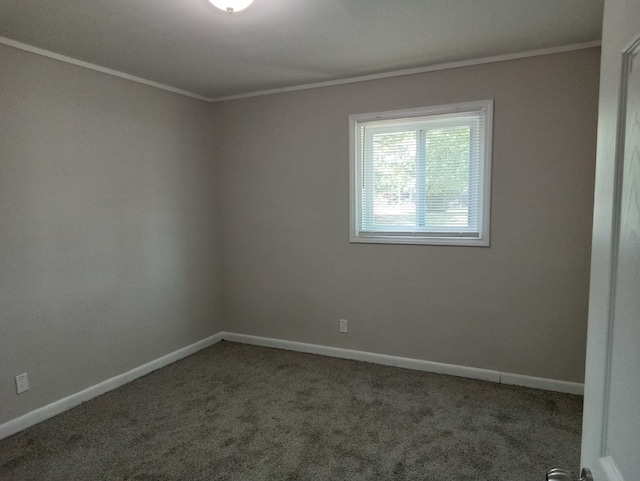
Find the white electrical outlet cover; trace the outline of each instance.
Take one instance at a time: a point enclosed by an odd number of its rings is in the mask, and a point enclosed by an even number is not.
[[[24,373],[17,376],[16,377],[16,389],[18,394],[22,393],[28,390],[29,390],[28,379],[27,373]]]

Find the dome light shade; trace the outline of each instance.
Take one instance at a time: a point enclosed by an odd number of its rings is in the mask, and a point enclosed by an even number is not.
[[[249,6],[254,0],[209,0],[213,5],[220,9],[229,13],[234,13],[243,10]]]

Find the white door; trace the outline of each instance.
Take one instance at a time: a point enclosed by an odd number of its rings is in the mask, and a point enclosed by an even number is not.
[[[640,481],[640,0],[605,0],[605,9],[602,54],[595,199],[585,397],[581,464],[592,471],[594,481]]]

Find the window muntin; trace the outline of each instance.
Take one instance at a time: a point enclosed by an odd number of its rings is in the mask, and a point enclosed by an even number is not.
[[[488,245],[489,239],[490,157],[492,100],[470,103],[383,113],[351,116],[351,152],[352,242]]]

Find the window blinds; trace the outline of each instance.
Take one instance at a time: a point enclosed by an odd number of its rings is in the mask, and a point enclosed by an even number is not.
[[[359,236],[401,236],[478,238],[482,236],[485,195],[485,156],[486,108],[478,108],[473,110],[407,117],[356,121],[357,149],[357,227]]]

